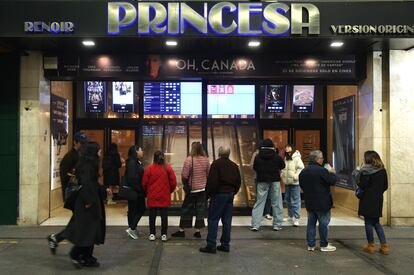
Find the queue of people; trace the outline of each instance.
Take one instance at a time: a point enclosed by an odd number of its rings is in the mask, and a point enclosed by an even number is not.
[[[71,207],[72,217],[63,231],[48,236],[48,245],[54,255],[60,241],[67,239],[74,245],[70,253],[70,259],[77,268],[99,266],[99,262],[93,255],[94,245],[104,244],[106,226],[104,200],[112,201],[114,186],[122,185],[134,194],[128,200],[128,228],[126,232],[131,239],[138,239],[137,227],[147,208],[149,213],[149,241],[156,241],[156,228],[155,223],[157,215],[161,215],[161,241],[166,242],[168,238],[168,209],[171,205],[171,194],[175,191],[177,184],[176,174],[166,160],[164,153],[158,150],[153,154],[153,162],[145,168],[142,162],[144,154],[143,147],[133,145],[129,148],[128,157],[125,163],[125,173],[121,179],[118,171],[122,164],[116,144],[111,144],[109,152],[103,159],[104,184],[99,183],[100,147],[96,142],[89,142],[85,134],[77,132],[74,137],[74,148],[63,158],[60,168],[62,185],[66,190],[77,190],[65,193],[63,197],[66,207],[69,199],[74,199]],[[328,231],[333,203],[330,187],[337,183],[336,171],[330,167],[325,168],[323,153],[318,150],[309,153],[309,165],[305,168],[300,152],[290,143],[284,147],[284,159],[280,156],[271,139],[266,139],[261,142],[252,158],[252,167],[256,173],[256,191],[257,197],[252,212],[252,224],[250,230],[256,232],[260,230],[262,219],[268,215],[264,211],[268,197],[270,202],[274,231],[280,231],[284,220],[298,227],[301,216],[301,191],[302,189],[307,213],[307,231],[306,235],[308,251],[316,251],[316,225],[319,224],[320,249],[323,253],[337,250],[328,240]],[[170,235],[174,238],[185,238],[185,230],[193,227],[193,216],[195,216],[194,237],[201,238],[201,229],[205,227],[205,217],[208,209],[208,231],[205,246],[198,250],[203,253],[229,252],[234,198],[241,186],[240,167],[230,159],[230,148],[220,147],[218,152],[219,158],[210,165],[209,159],[200,142],[192,142],[190,156],[183,162],[182,179],[185,198],[181,210],[180,224],[177,232]],[[375,248],[373,231],[376,231],[381,244],[379,251],[383,254],[389,254],[389,247],[386,241],[384,231],[379,221],[382,214],[383,194],[388,188],[387,174],[379,155],[374,151],[367,151],[364,156],[364,164],[353,172],[353,177],[358,188],[359,214],[364,217],[367,243],[363,250],[369,253],[375,253]],[[284,218],[281,182],[285,182],[285,197],[288,216]],[[220,219],[223,225],[219,246],[217,246],[217,232]],[[70,183],[75,176],[78,188],[71,189]]]

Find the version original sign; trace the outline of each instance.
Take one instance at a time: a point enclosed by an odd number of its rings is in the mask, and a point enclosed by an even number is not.
[[[320,32],[320,13],[318,7],[310,3],[294,3],[288,4],[276,2],[211,2],[197,3],[197,8],[192,4],[174,2],[140,2],[133,4],[126,2],[108,2],[108,15],[107,30],[109,35],[120,35],[123,29],[135,28],[138,35],[178,35],[190,32],[206,35],[212,34],[219,35],[228,35],[232,34],[256,36],[263,35],[281,36],[290,34],[295,35],[301,35],[306,28],[308,34],[317,36]]]

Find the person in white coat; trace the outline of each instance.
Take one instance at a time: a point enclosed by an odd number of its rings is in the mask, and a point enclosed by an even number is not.
[[[288,221],[292,223],[295,226],[299,226],[299,221],[301,214],[301,199],[299,181],[299,175],[304,168],[304,164],[301,158],[300,153],[293,145],[289,144],[285,146],[285,163],[286,167],[282,171],[282,179],[285,184],[285,198],[288,210]]]

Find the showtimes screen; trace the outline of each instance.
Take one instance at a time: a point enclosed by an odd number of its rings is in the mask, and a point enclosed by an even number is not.
[[[201,115],[202,109],[201,103],[202,101],[202,82],[144,82],[144,114],[149,115]]]
[[[112,82],[112,108],[113,112],[124,113],[132,113],[134,110],[134,83],[132,82],[118,81],[116,82]]]
[[[315,86],[313,85],[295,85],[294,84],[293,89],[292,111],[292,112],[301,113],[309,113],[314,111],[314,102]]]
[[[207,85],[208,99],[208,115],[255,115],[255,85]]]
[[[92,113],[99,113],[106,112],[106,83],[103,81],[85,81],[84,84],[84,94],[85,108],[85,112]]]
[[[282,113],[286,112],[286,102],[288,86],[286,85],[266,85],[265,88],[265,112],[270,113]]]

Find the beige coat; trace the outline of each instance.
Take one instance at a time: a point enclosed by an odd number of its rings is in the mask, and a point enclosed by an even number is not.
[[[286,158],[285,157],[285,162],[286,168],[282,170],[282,174],[281,175],[283,182],[287,185],[298,185],[299,183],[299,176],[300,172],[304,169],[304,164],[302,160],[301,161],[301,156],[300,152],[297,150],[293,153],[292,158],[292,160],[286,160]]]

